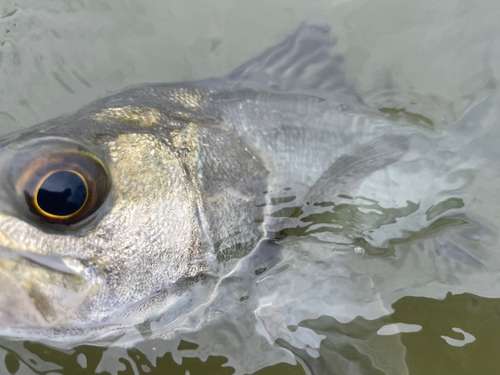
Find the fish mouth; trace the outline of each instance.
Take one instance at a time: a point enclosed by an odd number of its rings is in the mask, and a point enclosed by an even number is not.
[[[76,318],[78,310],[92,289],[93,282],[84,265],[76,259],[46,255],[0,246],[0,328],[49,328],[61,326]]]

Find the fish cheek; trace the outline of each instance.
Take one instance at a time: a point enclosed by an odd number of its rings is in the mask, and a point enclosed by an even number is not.
[[[108,269],[109,273],[108,284],[120,303],[134,302],[163,288],[192,272],[191,261],[201,254],[200,237],[195,211],[195,199],[192,195],[187,178],[180,162],[169,146],[152,134],[140,133],[125,133],[105,142],[109,152],[109,161],[108,166],[113,183],[113,206],[89,239],[104,246],[104,250],[96,261]]]

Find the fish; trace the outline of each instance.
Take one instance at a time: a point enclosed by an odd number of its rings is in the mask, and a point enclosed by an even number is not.
[[[367,177],[402,160],[413,144],[431,142],[425,132],[412,126],[396,126],[390,118],[366,104],[343,75],[343,57],[335,52],[336,41],[325,26],[304,25],[282,42],[223,77],[193,82],[139,85],[97,100],[70,115],[63,115],[20,132],[2,137],[0,150],[0,335],[21,339],[40,339],[46,342],[96,342],[169,313],[174,320],[208,300],[218,284],[245,259],[271,268],[279,255],[278,241],[289,229],[324,210],[322,202],[334,202],[354,194]],[[284,206],[275,202],[283,202],[291,214],[281,214]],[[203,284],[203,293],[195,292]]]

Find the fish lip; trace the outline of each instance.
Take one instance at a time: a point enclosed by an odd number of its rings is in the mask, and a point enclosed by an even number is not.
[[[56,328],[64,326],[72,322],[73,315],[86,299],[96,281],[93,274],[84,263],[77,259],[53,255],[45,255],[15,248],[10,246],[0,245],[0,262],[6,261],[14,265],[12,270],[0,268],[0,279],[7,282],[0,290],[0,331],[5,327],[9,327],[23,330]],[[22,272],[17,275],[17,265],[29,272],[33,267],[34,273],[34,279]],[[37,270],[46,270],[46,273],[41,273]],[[55,282],[49,281],[56,277]],[[48,278],[42,276],[48,274]],[[55,274],[59,276],[49,276]]]
[[[79,276],[85,279],[89,279],[89,276],[80,260],[74,258],[57,256],[58,255],[48,255],[36,253],[30,251],[3,246],[0,246],[0,258],[4,258],[16,260],[23,259],[53,271],[61,272],[67,274]]]

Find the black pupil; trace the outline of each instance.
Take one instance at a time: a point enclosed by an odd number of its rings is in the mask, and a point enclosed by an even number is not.
[[[49,214],[57,216],[66,216],[74,214],[82,207],[86,200],[87,196],[87,189],[84,181],[78,174],[68,171],[61,171],[52,174],[47,178],[43,182],[38,191],[37,200],[38,206],[44,211]]]

